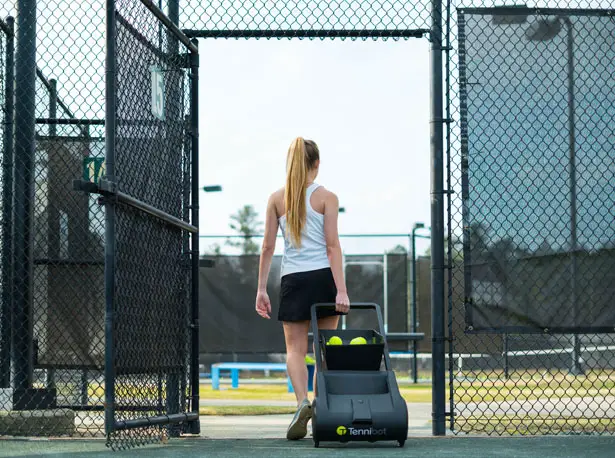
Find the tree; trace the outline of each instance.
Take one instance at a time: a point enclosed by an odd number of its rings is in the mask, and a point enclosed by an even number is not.
[[[463,263],[463,254],[464,256],[463,247],[463,242],[461,238],[453,234],[451,241],[452,240],[451,246],[452,250],[452,258],[455,263]],[[448,256],[448,236],[449,235],[445,234],[444,241],[444,245],[445,257]],[[425,257],[431,257],[431,247],[429,246],[425,251],[423,255]]]
[[[235,214],[231,215],[229,227],[244,237],[240,240],[230,239],[226,240],[226,244],[233,247],[241,249],[243,255],[253,255],[259,253],[259,245],[254,242],[252,236],[261,232],[264,223],[260,220],[258,214],[252,205],[246,205],[238,210]]]
[[[208,247],[202,257],[213,256],[220,256],[222,255],[220,243],[214,243]]]
[[[395,247],[390,250],[388,250],[388,253],[395,254],[408,254],[408,249],[402,245],[398,244]]]

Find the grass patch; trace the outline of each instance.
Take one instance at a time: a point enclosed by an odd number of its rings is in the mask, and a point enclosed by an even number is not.
[[[492,435],[505,435],[584,434],[609,433],[615,432],[615,424],[611,419],[603,418],[555,418],[542,416],[525,415],[521,417],[503,416],[461,417],[457,417],[455,421],[455,430],[464,433],[480,433]]]
[[[459,402],[484,402],[517,400],[521,401],[541,399],[562,399],[576,397],[593,397],[614,395],[615,383],[611,373],[599,372],[591,372],[582,377],[573,376],[560,372],[552,374],[535,371],[531,372],[515,373],[509,380],[505,380],[499,373],[489,373],[468,374],[475,379],[471,382],[459,382],[455,384],[456,392],[455,400]]]
[[[502,370],[464,372],[465,379],[457,379],[454,383],[454,403],[467,403],[516,401],[530,401],[540,399],[556,400],[577,397],[602,397],[615,395],[615,371],[589,371],[583,376],[572,376],[565,370],[548,372],[543,370],[511,371],[511,376],[507,381]],[[199,387],[201,399],[295,401],[294,393],[287,393],[286,378],[280,377],[281,384],[245,384],[246,378],[241,378],[239,389],[232,389],[229,383],[223,383],[220,390],[212,390],[210,380],[204,380]],[[148,384],[117,383],[116,396],[119,402],[127,402],[133,399],[157,400],[158,396],[157,386]],[[414,384],[398,375],[398,381],[401,394],[407,402],[431,402],[431,382]],[[104,386],[91,382],[88,388],[88,394],[91,404],[100,404],[104,398]],[[56,387],[60,396],[73,396],[80,393],[81,388],[78,384],[57,382]],[[446,397],[448,403],[450,390],[447,386]]]
[[[288,393],[286,385],[241,385],[236,389],[232,389],[230,386],[222,385],[220,390],[212,390],[211,385],[201,384],[200,389],[200,398],[204,400],[209,399],[256,400],[289,401],[295,401],[295,395],[292,393]],[[400,391],[402,395],[407,402],[431,402],[431,384],[422,384],[420,385],[400,386]]]
[[[199,410],[200,415],[209,416],[221,416],[244,415],[265,415],[288,414],[294,414],[296,409],[292,407],[274,406],[209,406],[205,407],[201,406]]]

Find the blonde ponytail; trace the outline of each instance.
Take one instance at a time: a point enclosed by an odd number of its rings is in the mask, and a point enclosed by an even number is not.
[[[305,199],[308,174],[308,164],[305,140],[301,137],[297,137],[292,143],[288,151],[286,184],[284,197],[287,223],[286,232],[290,237],[296,247],[300,246],[301,242],[301,235],[306,217],[306,204]]]

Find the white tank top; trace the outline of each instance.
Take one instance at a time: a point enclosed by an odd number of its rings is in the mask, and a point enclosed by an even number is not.
[[[285,246],[281,269],[281,276],[297,272],[310,271],[330,267],[330,263],[328,258],[324,230],[324,215],[319,213],[312,208],[310,200],[312,194],[320,185],[313,183],[306,190],[306,219],[302,234],[300,248],[296,248],[291,242],[290,237],[286,233],[286,215],[281,216],[278,221],[284,237]]]

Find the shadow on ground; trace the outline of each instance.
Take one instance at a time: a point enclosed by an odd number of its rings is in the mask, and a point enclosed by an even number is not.
[[[597,457],[613,456],[615,445],[615,437],[585,436],[543,436],[539,437],[445,437],[409,438],[403,449],[393,443],[352,443],[348,444],[322,443],[320,448],[314,448],[311,439],[293,442],[282,439],[234,439],[230,440],[194,438],[174,439],[166,444],[144,446],[128,450],[116,451],[106,448],[103,440],[0,440],[0,457],[65,457],[69,458],[118,457],[240,457],[266,456],[270,458],[315,457],[349,457],[368,452],[370,457],[414,456],[423,458],[439,457],[470,457],[474,456],[497,457],[527,457],[556,458],[586,456]]]

